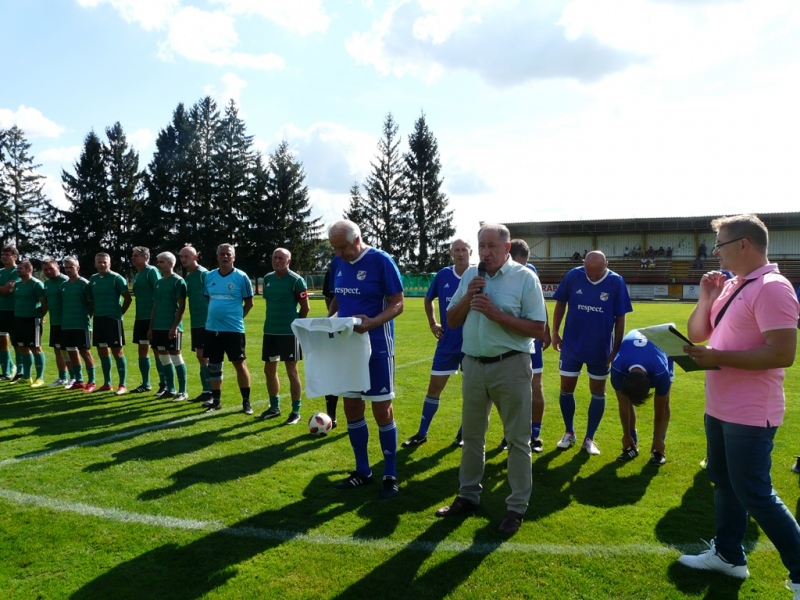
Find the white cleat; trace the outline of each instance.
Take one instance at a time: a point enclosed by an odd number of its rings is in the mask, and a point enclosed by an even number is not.
[[[678,560],[679,563],[692,569],[715,571],[730,576],[742,579],[749,577],[749,571],[746,565],[734,565],[725,560],[717,551],[715,547],[715,542],[713,538],[709,545],[709,550],[703,552],[697,555],[682,555]],[[795,598],[799,598],[796,593]]]
[[[573,446],[576,440],[575,436],[569,433],[565,433],[559,442],[557,442],[556,447],[561,450],[566,450]]]
[[[582,449],[588,453],[588,454],[593,456],[602,454],[599,449],[592,439],[586,438],[582,445]]]

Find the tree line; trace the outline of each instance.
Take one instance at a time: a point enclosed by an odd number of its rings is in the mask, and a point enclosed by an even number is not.
[[[30,153],[30,144],[17,126],[0,131],[0,240],[15,244],[25,257],[77,255],[86,272],[91,272],[95,253],[103,251],[110,253],[115,271],[131,273],[130,256],[133,246],[148,246],[154,254],[166,248],[175,252],[188,243],[198,249],[202,261],[212,267],[217,245],[227,241],[237,247],[237,266],[252,274],[271,271],[271,253],[277,246],[291,249],[295,271],[324,270],[332,256],[319,218],[312,218],[305,169],[284,140],[265,158],[255,147],[233,100],[221,112],[213,99],[207,96],[188,108],[182,102],[174,109],[170,122],[158,132],[153,160],[141,170],[138,152],[131,146],[120,122],[106,128],[102,139],[93,129],[85,136],[80,154],[70,170],[62,169],[61,182],[69,207],[59,209],[43,194],[44,178]],[[350,190],[350,204],[343,216],[360,224],[366,242],[387,251],[405,270],[430,272],[449,264],[448,243],[454,232],[446,195],[441,192],[442,178],[437,142],[421,114],[408,141],[409,150],[401,155],[398,128],[390,112],[386,117],[371,173],[363,183],[355,182]]]

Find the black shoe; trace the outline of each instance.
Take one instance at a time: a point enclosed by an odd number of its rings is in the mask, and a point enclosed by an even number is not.
[[[212,402],[211,405],[207,406],[205,411],[203,412],[208,413],[220,410],[222,407],[220,400],[216,402]]]
[[[651,457],[650,464],[657,466],[662,466],[666,463],[666,459],[664,455],[654,449],[651,453]]]
[[[150,386],[146,386],[143,384],[132,390],[131,391],[130,393],[143,393],[152,391]]]
[[[197,403],[202,402],[206,402],[212,400],[213,397],[211,393],[207,392],[202,392],[201,394],[194,398],[189,401]]]
[[[293,412],[292,411],[286,420],[283,424],[284,425],[293,425],[299,423],[301,419],[300,415],[296,413]]]
[[[333,419],[331,429],[333,429],[337,427],[338,425],[337,420],[335,419]]]
[[[10,379],[10,383],[15,383],[19,381],[24,378],[23,374],[20,372],[18,372],[14,377]]]
[[[202,403],[202,406],[206,408],[207,408],[213,405],[215,402],[213,398],[213,397],[208,400]]]
[[[1,375],[0,376],[0,381],[10,381],[11,378],[7,375],[3,375],[5,374]]]
[[[463,444],[462,433],[459,431],[456,436],[454,440],[452,445],[456,447],[463,447],[464,443]]]
[[[539,454],[543,452],[543,441],[539,438],[535,438],[530,440],[530,447],[532,452]]]
[[[409,447],[414,447],[418,446],[427,442],[427,436],[421,436],[416,434],[402,443],[402,447],[408,448]]]
[[[160,394],[163,394],[166,390],[166,384],[160,383],[155,395],[160,398],[164,396],[160,396]]]
[[[335,485],[335,488],[341,490],[347,490],[373,483],[373,475],[365,476],[353,470],[348,477]]]
[[[506,438],[503,438],[500,443],[497,447],[498,450],[503,451],[507,451],[508,449],[508,444]]]
[[[263,412],[258,418],[263,420],[275,418],[281,415],[281,412],[279,408],[270,407],[270,408]]]
[[[639,456],[639,450],[634,446],[630,446],[625,448],[621,454],[616,458],[617,461],[622,462],[629,462]]]
[[[155,398],[158,399],[171,398],[174,396],[175,392],[170,392],[165,386],[163,389],[159,389],[159,391],[155,394]]]
[[[382,488],[380,492],[380,499],[391,499],[399,494],[399,488],[397,479],[392,477],[385,477],[382,482]]]
[[[243,400],[242,405],[242,412],[247,415],[251,415],[253,414],[253,410],[251,406],[251,404],[249,400]]]

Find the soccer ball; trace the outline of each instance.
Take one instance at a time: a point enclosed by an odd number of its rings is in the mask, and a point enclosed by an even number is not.
[[[332,419],[325,413],[319,412],[312,415],[308,422],[308,429],[311,434],[317,436],[325,436],[332,428]]]

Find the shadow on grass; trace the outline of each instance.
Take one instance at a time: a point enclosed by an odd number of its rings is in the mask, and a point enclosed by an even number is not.
[[[198,483],[213,484],[236,480],[253,475],[270,468],[279,462],[319,448],[320,444],[333,443],[337,438],[328,437],[322,439],[304,435],[277,443],[273,442],[252,451],[233,455],[227,455],[193,464],[170,475],[174,483],[167,487],[146,491],[140,494],[138,499],[144,501],[157,500],[169,495],[177,493]],[[186,447],[186,453],[196,450],[199,439],[195,439],[190,447]],[[210,444],[218,437],[218,432],[208,432]],[[203,438],[206,433],[194,437]]]
[[[346,494],[333,489],[330,479],[331,473],[317,474],[305,489],[301,500],[273,511],[267,511],[241,521],[222,531],[214,532],[185,545],[167,544],[154,549],[110,569],[73,594],[71,598],[75,600],[85,600],[101,598],[134,599],[161,597],[176,600],[189,600],[204,597],[237,575],[237,565],[263,553],[268,552],[330,520],[352,511],[361,502],[377,502],[373,494],[365,495],[361,489]],[[271,578],[267,577],[263,585],[271,586]]]
[[[744,581],[724,574],[706,571],[699,571],[688,568],[676,562],[668,567],[667,572],[668,578],[681,593],[697,597],[705,592],[703,596],[704,600],[726,600],[739,598],[740,590]]]
[[[596,472],[587,477],[578,477],[574,480],[569,489],[573,498],[581,504],[601,508],[610,508],[634,504],[643,498],[651,481],[658,472],[658,467],[645,463],[639,473],[623,477],[619,477],[619,470],[628,464],[615,461],[603,466]]]

